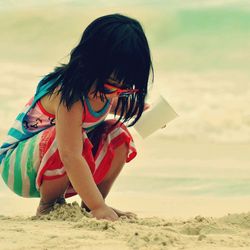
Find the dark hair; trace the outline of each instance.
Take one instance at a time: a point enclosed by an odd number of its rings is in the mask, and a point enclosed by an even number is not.
[[[57,67],[41,81],[40,85],[45,84],[54,79],[54,84],[50,89],[49,93],[52,94],[56,86],[60,85],[61,99],[61,103],[64,103],[69,110],[75,101],[81,100],[90,93],[90,89],[95,83],[95,96],[99,91],[102,99],[106,99],[104,89],[104,83],[112,74],[117,81],[123,81],[126,88],[139,89],[139,92],[125,97],[119,97],[115,113],[121,107],[121,116],[118,121],[128,122],[133,116],[135,118],[133,122],[127,126],[133,126],[141,115],[143,111],[145,98],[147,94],[147,89],[150,71],[151,70],[153,75],[153,69],[150,52],[147,40],[142,27],[138,21],[129,17],[119,14],[112,14],[97,18],[86,28],[79,43],[71,52],[68,64],[63,64],[59,67]]]

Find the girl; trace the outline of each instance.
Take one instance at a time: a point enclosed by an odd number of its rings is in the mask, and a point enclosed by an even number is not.
[[[109,192],[112,185],[125,163],[131,161],[136,155],[136,150],[131,136],[124,123],[132,120],[128,126],[134,125],[148,106],[144,104],[147,89],[149,74],[153,70],[148,43],[140,23],[134,19],[118,14],[113,14],[97,18],[86,28],[78,45],[72,50],[68,64],[63,64],[44,77],[39,83],[35,94],[17,117],[5,141],[0,148],[0,170],[4,181],[14,192],[23,197],[40,197],[40,201],[37,211],[37,215],[45,214],[52,210],[54,203],[65,203],[65,198],[78,194],[82,200],[82,206],[91,211],[92,215],[98,219],[116,220],[120,215],[132,216],[132,213],[125,213],[105,205],[105,199]],[[119,119],[104,120],[109,112],[119,116]]]

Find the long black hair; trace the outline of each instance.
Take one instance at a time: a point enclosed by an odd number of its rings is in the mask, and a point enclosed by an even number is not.
[[[140,89],[137,93],[124,97],[119,97],[115,112],[116,113],[119,108],[122,112],[118,121],[126,122],[133,118],[135,119],[128,126],[134,125],[141,115],[143,111],[145,99],[147,94],[150,71],[154,74],[150,52],[147,40],[142,27],[138,21],[132,18],[119,14],[112,14],[97,18],[86,28],[78,45],[70,52],[70,59],[68,63],[55,68],[53,72],[44,77],[40,84],[43,85],[52,80],[54,83],[50,89],[49,93],[52,94],[56,86],[60,85],[61,103],[65,104],[69,110],[76,101],[81,100],[89,94],[91,87],[95,86],[94,94],[100,93],[102,100],[105,98],[105,93],[104,82],[112,76],[117,81],[122,81],[124,84],[123,88],[136,89]]]

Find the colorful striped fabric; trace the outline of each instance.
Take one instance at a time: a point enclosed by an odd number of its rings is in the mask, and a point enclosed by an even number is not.
[[[67,173],[60,159],[55,136],[54,116],[46,111],[42,106],[39,99],[47,93],[52,81],[45,86],[39,84],[35,96],[26,105],[22,111],[17,117],[14,124],[9,131],[6,139],[0,148],[0,173],[5,183],[17,194],[24,197],[40,197],[39,189],[43,179],[52,179],[59,178]],[[99,112],[94,111],[91,106],[89,100],[85,97],[84,102],[85,111],[83,115],[82,132],[84,145],[83,156],[86,160],[97,184],[102,181],[110,167],[114,154],[114,149],[123,143],[128,145],[129,153],[128,151],[127,162],[133,159],[136,155],[136,151],[132,137],[126,127],[121,122],[115,126],[111,126],[116,120],[108,120],[104,121],[111,107],[111,103],[107,102]],[[99,133],[102,126],[106,126],[107,128],[99,140],[96,155],[92,154],[93,143],[88,139],[88,133]],[[76,194],[71,185],[66,192],[66,198]]]
[[[106,120],[102,124],[91,131],[94,137],[98,136],[104,125],[106,128],[102,134],[97,146],[97,151],[94,156],[92,152],[93,145],[84,129],[82,132],[83,140],[83,150],[82,154],[86,161],[92,173],[95,183],[98,184],[102,181],[110,168],[112,160],[114,156],[114,150],[124,143],[128,146],[128,152],[126,162],[130,162],[137,154],[133,140],[131,135],[124,124],[119,123],[115,126],[111,126],[117,121],[112,119],[110,120]],[[55,138],[56,134],[55,127],[52,127],[42,132],[42,137],[40,141],[40,148],[41,162],[38,169],[36,181],[36,187],[38,191],[43,179],[44,180],[51,180],[62,177],[67,173],[60,159],[56,141]],[[76,193],[71,184],[64,195],[68,197],[76,194]]]
[[[37,197],[40,195],[36,187],[36,174],[38,170],[40,164],[39,149],[39,143],[41,134],[37,134],[32,137],[28,139],[19,142],[17,147],[13,148],[14,149],[9,149],[2,163],[0,168],[3,179],[7,186],[17,194],[24,197]]]
[[[38,100],[42,97],[48,93],[49,89],[53,84],[53,80],[44,85],[40,85],[42,81],[40,81],[37,88],[34,98],[33,98],[27,103],[23,109],[18,115],[15,120],[13,124],[9,130],[6,138],[0,148],[0,166],[9,149],[12,149],[16,147],[19,142],[31,137],[38,133],[44,129],[46,129],[44,127],[40,127],[32,131],[25,128],[25,121],[27,117],[27,113],[33,108],[34,108]]]

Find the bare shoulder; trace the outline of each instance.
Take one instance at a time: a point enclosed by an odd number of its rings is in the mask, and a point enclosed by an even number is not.
[[[41,98],[41,100],[40,100],[43,107],[47,112],[57,117],[60,114],[64,114],[60,117],[64,119],[72,119],[75,115],[75,117],[79,116],[78,119],[80,120],[82,117],[83,108],[82,103],[80,100],[73,104],[71,109],[69,111],[66,106],[61,103],[60,104],[61,97],[61,93],[59,92],[58,91],[60,87],[56,87],[52,94],[53,95],[50,95],[48,94]]]
[[[52,95],[46,94],[48,95],[43,96],[40,100],[41,103],[44,109],[49,113],[55,116],[56,110],[58,107],[60,102],[61,96],[60,92],[58,92],[59,88],[59,86],[55,88]]]

